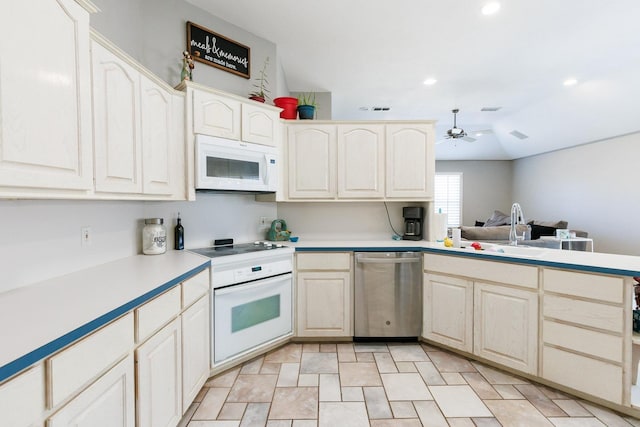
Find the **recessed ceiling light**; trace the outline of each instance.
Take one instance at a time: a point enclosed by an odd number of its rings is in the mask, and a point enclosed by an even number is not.
[[[501,7],[499,2],[489,2],[482,7],[481,11],[483,15],[490,15],[494,14],[499,11],[500,7]]]
[[[567,79],[562,83],[566,86],[571,86],[577,84],[578,80],[574,78],[571,78]]]
[[[369,108],[365,106],[363,106],[359,107],[359,110],[362,111],[368,111],[369,109]]]
[[[436,83],[437,81],[437,79],[433,78],[429,78],[422,82],[426,85],[432,85]]]
[[[494,112],[499,110],[503,107],[498,106],[496,107],[482,107],[480,111],[485,112]]]

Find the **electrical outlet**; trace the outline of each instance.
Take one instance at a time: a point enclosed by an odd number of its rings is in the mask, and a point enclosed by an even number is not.
[[[91,245],[92,237],[92,232],[91,227],[87,226],[83,227],[81,227],[81,246],[84,247],[89,246]]]

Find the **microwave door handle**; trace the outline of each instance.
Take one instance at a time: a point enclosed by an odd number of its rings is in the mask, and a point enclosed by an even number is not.
[[[268,185],[270,180],[269,173],[270,168],[269,167],[269,156],[266,154],[264,154],[264,158],[265,166],[264,171],[265,169],[265,177],[264,184],[267,185]]]

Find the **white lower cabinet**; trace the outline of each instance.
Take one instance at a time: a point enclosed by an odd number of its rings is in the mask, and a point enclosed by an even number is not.
[[[176,318],[153,336],[136,350],[137,382],[138,399],[137,406],[137,427],[143,427],[176,426],[182,416],[182,366],[181,327],[180,318]]]
[[[630,334],[631,305],[629,299],[632,294],[630,278],[573,272],[545,268],[543,272],[542,341],[541,377],[551,381],[620,405],[629,405],[631,385]]]
[[[45,385],[43,364],[39,364],[18,375],[14,378],[0,385],[0,425],[4,426],[21,427],[29,427],[38,425],[42,425],[41,421],[45,408]]]
[[[328,336],[332,337],[353,336],[353,286],[351,266],[351,254],[346,253],[319,253],[297,254],[297,274],[296,278],[297,286],[297,336],[306,337],[315,337]]]
[[[474,354],[501,364],[533,375],[537,375],[538,327],[538,293],[532,291],[476,282],[474,286]]]
[[[47,427],[62,427],[66,426],[85,427],[135,427],[134,380],[134,368],[133,357],[129,355],[53,415],[48,419]]]
[[[210,358],[209,353],[210,346],[209,299],[208,294],[182,313],[182,382],[183,412],[185,412],[193,401],[208,378],[210,370],[209,365]]]
[[[424,311],[423,336],[428,339],[467,352],[473,352],[473,281],[444,275],[424,274]]]

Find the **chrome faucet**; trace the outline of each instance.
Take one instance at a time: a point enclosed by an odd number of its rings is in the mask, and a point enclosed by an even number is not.
[[[525,220],[521,206],[517,202],[512,204],[510,217],[511,221],[509,237],[510,244],[515,246],[518,244],[518,240],[524,240],[525,236],[525,232],[523,232],[522,236],[519,236],[517,232],[517,224],[525,224]]]

